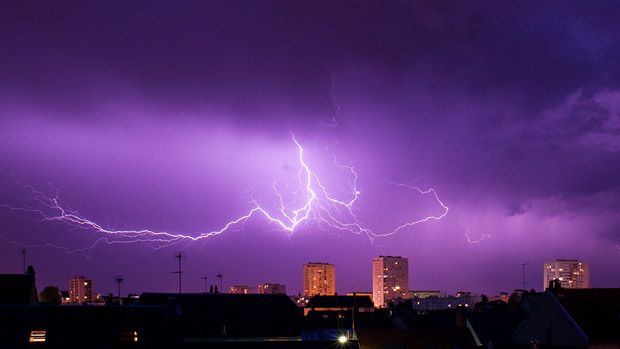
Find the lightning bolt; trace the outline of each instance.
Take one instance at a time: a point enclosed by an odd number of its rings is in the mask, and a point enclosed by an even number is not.
[[[294,200],[287,200],[279,188],[279,182],[273,182],[271,187],[276,203],[276,209],[266,208],[252,193],[250,201],[252,206],[247,213],[230,221],[219,229],[196,234],[182,233],[175,233],[145,229],[138,230],[118,229],[109,229],[81,215],[76,211],[63,207],[60,203],[58,190],[53,198],[31,186],[23,184],[16,180],[21,187],[29,190],[32,195],[25,206],[15,206],[6,204],[0,205],[5,208],[39,215],[42,221],[61,223],[100,234],[91,246],[72,250],[64,248],[67,252],[75,252],[91,249],[101,243],[112,244],[149,243],[159,248],[186,241],[191,242],[210,238],[235,228],[243,228],[245,223],[254,216],[261,216],[269,223],[288,233],[292,233],[301,225],[312,221],[336,230],[358,234],[365,234],[370,240],[395,234],[412,226],[434,220],[440,220],[448,214],[449,209],[440,199],[434,188],[425,189],[400,183],[387,182],[392,185],[415,191],[421,195],[431,195],[435,200],[441,209],[441,213],[410,220],[387,232],[376,232],[360,223],[354,208],[362,192],[358,188],[358,174],[353,166],[341,164],[332,156],[334,166],[347,171],[351,177],[346,198],[338,198],[330,193],[319,177],[305,160],[303,147],[297,140],[295,136],[291,135],[293,142],[297,149],[297,159],[299,167],[295,181],[297,183],[294,191],[288,193]],[[41,246],[63,248],[60,246],[46,243]]]
[[[489,238],[491,238],[492,235],[488,233],[482,233],[478,239],[473,239],[470,234],[470,227],[461,223],[459,223],[460,226],[465,229],[464,235],[468,243],[473,244],[477,244]]]
[[[465,231],[464,235],[468,243],[472,244],[476,244],[481,242],[491,237],[491,234],[487,233],[482,233],[478,239],[472,239],[470,235],[470,230],[469,226],[461,225],[464,229],[465,227]]]
[[[331,82],[330,87],[330,97],[333,109],[333,114],[329,123],[323,125],[323,126],[330,127],[336,127],[339,125],[338,122],[339,115],[342,108],[342,104],[341,106],[337,101],[335,93],[336,83],[336,78],[335,74],[332,74]]]

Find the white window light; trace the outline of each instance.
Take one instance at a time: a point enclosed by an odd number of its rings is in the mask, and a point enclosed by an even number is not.
[[[46,330],[32,330],[30,334],[29,341],[31,343],[37,343],[46,342]]]
[[[121,341],[124,342],[138,342],[139,340],[139,338],[138,331],[123,331],[122,335],[121,336]]]

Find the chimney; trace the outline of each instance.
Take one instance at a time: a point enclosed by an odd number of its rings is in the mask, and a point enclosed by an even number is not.
[[[548,289],[555,293],[559,290],[561,289],[561,283],[559,279],[554,279],[550,281],[549,280],[549,285]]]

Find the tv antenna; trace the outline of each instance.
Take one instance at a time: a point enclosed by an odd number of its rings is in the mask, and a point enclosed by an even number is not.
[[[526,286],[527,284],[526,280],[525,267],[528,266],[529,266],[529,262],[525,262],[527,263],[521,263],[520,265],[522,268],[522,289],[525,290],[526,290]]]
[[[218,278],[220,282],[220,287],[219,292],[222,293],[223,293],[223,274],[222,272],[218,272],[216,276],[216,278]]]
[[[203,281],[204,279],[204,285],[205,289],[204,292],[207,293],[208,293],[208,277],[206,275],[201,278]]]
[[[175,257],[178,261],[178,270],[176,271],[171,272],[171,273],[176,274],[178,274],[178,291],[180,295],[182,292],[182,264],[183,254],[180,252],[176,254]]]
[[[23,270],[24,275],[27,271],[26,266],[26,250],[25,248],[21,250],[22,255],[23,269]]]
[[[117,294],[119,301],[119,305],[122,305],[121,290],[121,284],[124,280],[123,276],[118,275],[118,276],[115,277],[115,281],[117,285]]]

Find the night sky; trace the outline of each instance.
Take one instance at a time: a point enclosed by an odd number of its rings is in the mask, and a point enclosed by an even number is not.
[[[66,290],[70,276],[82,274],[93,279],[96,292],[114,292],[114,275],[124,275],[123,292],[176,291],[175,252],[184,252],[184,291],[203,291],[205,274],[214,284],[216,272],[224,273],[224,285],[277,282],[286,284],[289,293],[301,292],[303,262],[316,261],[336,263],[338,293],[371,290],[371,258],[382,254],[409,257],[411,289],[467,290],[492,294],[521,287],[521,263],[530,263],[526,270],[528,288],[542,289],[543,262],[559,258],[588,260],[592,287],[620,287],[620,4],[616,1],[482,2],[382,1],[150,1],[1,1],[0,12],[0,274],[21,272],[21,246],[27,246],[28,263],[36,267],[38,288],[55,284]],[[56,197],[59,206],[112,232],[142,230],[195,237],[218,230],[259,205],[280,219],[302,206],[310,196],[295,140],[304,148],[303,159],[314,175],[311,188],[318,190],[317,177],[330,198],[353,204],[345,206],[330,202],[324,195],[311,203],[309,217],[289,232],[259,212],[216,236],[160,242],[161,235],[141,235],[141,242],[55,218],[60,212],[46,199]],[[334,218],[348,228],[353,224],[368,230],[350,231],[334,224]],[[287,209],[279,213],[278,191]],[[399,225],[419,221],[390,235]]]

